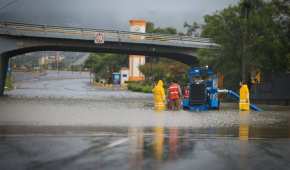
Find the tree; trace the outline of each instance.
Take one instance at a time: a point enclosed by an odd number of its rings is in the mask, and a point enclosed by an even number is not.
[[[287,55],[289,52],[289,43],[288,45],[283,37],[285,36],[279,23],[276,22],[275,8],[272,2],[265,2],[262,0],[252,0],[251,11],[247,20],[244,19],[242,11],[242,5],[241,3],[235,6],[231,6],[219,12],[217,12],[213,15],[208,15],[204,16],[205,22],[202,33],[202,36],[212,38],[214,42],[220,44],[220,48],[216,50],[199,50],[199,57],[202,64],[207,64],[224,73],[227,81],[225,84],[232,87],[237,86],[239,81],[242,79],[241,74],[241,62],[242,57],[246,64],[247,76],[254,69],[258,69],[264,72],[281,72],[286,71],[288,62]],[[245,42],[246,46],[245,51],[244,49],[243,42]]]
[[[186,22],[184,24],[184,28],[186,28],[187,29],[186,34],[186,35],[190,36],[194,36],[192,35],[197,36],[199,35],[196,33],[197,29],[201,28],[200,27],[196,22],[193,22],[192,25],[191,25]]]
[[[175,28],[171,27],[160,28],[160,27],[155,28],[155,27],[154,23],[150,22],[147,22],[146,25],[146,32],[149,33],[153,33],[168,34],[177,34],[177,30]]]
[[[274,10],[274,14],[276,22],[280,25],[281,29],[281,33],[283,38],[283,43],[288,45],[286,45],[287,49],[288,67],[288,71],[290,71],[290,1],[288,0],[273,0],[272,7],[273,5]]]
[[[111,81],[111,77],[113,72],[117,72],[119,71],[121,67],[126,66],[128,62],[128,57],[125,55],[114,54],[106,53],[91,53],[88,59],[86,60],[85,65],[86,68],[90,68],[95,74],[96,76],[96,80],[102,79],[102,78],[107,80],[109,82]]]
[[[146,33],[153,33],[155,29],[155,26],[153,22],[146,22]]]
[[[164,80],[165,82],[169,82],[173,80],[176,80],[183,84],[186,84],[188,80],[186,79],[187,77],[187,73],[189,68],[190,67],[182,63],[169,59],[162,58],[159,62],[153,63],[146,63],[146,64],[139,67],[140,71],[145,75],[146,79],[150,83],[151,80],[156,82],[156,81],[160,80]]]
[[[140,66],[140,70],[145,76],[147,82],[152,83],[151,81],[164,80],[168,82],[174,79],[180,82],[185,82],[186,77],[189,66],[188,66],[184,64],[170,59],[162,58],[158,58],[158,60],[151,60],[144,65]],[[146,32],[149,33],[170,34],[177,34],[177,30],[175,28],[171,27],[161,28],[159,27],[155,28],[154,23],[150,22],[147,22],[146,28]]]

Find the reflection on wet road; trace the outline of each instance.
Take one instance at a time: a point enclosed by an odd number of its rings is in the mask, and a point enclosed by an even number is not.
[[[265,140],[251,140],[247,141],[237,138],[197,138],[192,135],[192,129],[164,128],[160,126],[148,129],[136,128],[128,128],[127,132],[117,133],[111,128],[112,132],[100,135],[92,136],[19,136],[2,137],[0,141],[1,154],[0,165],[6,169],[23,169],[23,167],[30,169],[130,169],[134,170],[139,169],[218,169],[257,169],[261,168],[266,169],[288,169],[290,165],[289,159],[290,155],[290,143],[288,139]]]
[[[267,111],[259,113],[255,112],[238,112],[235,104],[223,104],[221,111],[193,113],[183,111],[179,112],[163,112],[157,113],[153,111],[152,106],[151,95],[117,90],[102,89],[90,86],[88,73],[62,73],[50,72],[39,77],[27,78],[21,76],[17,85],[17,89],[9,92],[7,96],[0,99],[0,169],[113,169],[128,169],[132,170],[155,169],[198,169],[215,169],[219,170],[230,169],[290,169],[290,128],[289,107],[265,107]]]

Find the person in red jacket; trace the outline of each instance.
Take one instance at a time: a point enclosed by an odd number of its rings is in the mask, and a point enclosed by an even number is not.
[[[189,86],[186,86],[184,89],[184,93],[183,98],[185,99],[189,99],[190,95],[190,91]]]
[[[168,100],[168,109],[171,110],[180,110],[181,108],[181,100],[180,100],[182,96],[182,94],[180,86],[176,81],[173,81],[168,88],[167,92]]]

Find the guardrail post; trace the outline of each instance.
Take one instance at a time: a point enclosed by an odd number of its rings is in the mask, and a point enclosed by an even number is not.
[[[46,35],[47,34],[46,25],[43,25],[42,29],[43,28],[44,35]]]
[[[121,40],[120,31],[117,31],[117,33],[118,41],[121,42]]]
[[[83,35],[84,29],[82,27],[80,30],[81,33],[81,37],[83,37]]]

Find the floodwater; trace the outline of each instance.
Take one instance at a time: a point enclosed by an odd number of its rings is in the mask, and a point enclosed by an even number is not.
[[[177,112],[154,112],[151,94],[136,93],[115,89],[91,87],[88,73],[56,72],[50,71],[45,74],[33,75],[26,73],[15,73],[16,89],[5,93],[8,95],[0,98],[0,169],[115,169],[198,169],[290,169],[290,114],[289,107],[263,106],[264,112],[239,112],[236,104],[224,103],[220,111],[196,112],[181,111]]]

